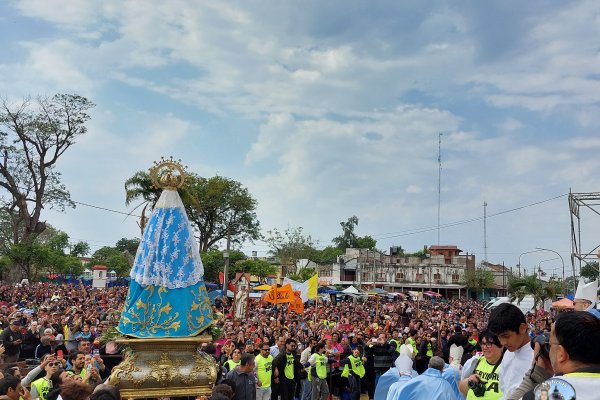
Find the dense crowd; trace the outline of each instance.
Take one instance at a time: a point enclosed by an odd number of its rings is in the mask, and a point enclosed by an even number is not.
[[[516,307],[507,304],[497,308],[491,316],[483,310],[483,303],[467,299],[446,300],[374,297],[362,300],[332,297],[306,306],[303,314],[288,313],[285,305],[274,306],[251,298],[247,317],[242,321],[233,319],[229,299],[217,298],[212,307],[215,325],[222,334],[214,343],[203,345],[204,351],[214,356],[222,370],[212,396],[212,400],[323,400],[333,395],[345,400],[357,400],[362,396],[377,400],[392,400],[408,398],[447,399],[499,399],[520,398],[537,384],[557,373],[547,353],[556,311],[525,315]],[[92,289],[77,285],[39,283],[22,286],[0,285],[0,315],[4,376],[0,383],[0,394],[12,399],[102,399],[119,398],[115,389],[103,384],[120,356],[114,342],[101,340],[103,333],[117,325],[127,288]]]

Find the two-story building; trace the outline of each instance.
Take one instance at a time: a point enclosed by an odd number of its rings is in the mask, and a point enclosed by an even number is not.
[[[391,251],[389,255],[368,249],[346,249],[346,253],[338,257],[338,261],[330,266],[318,266],[319,279],[329,279],[331,284],[354,285],[365,290],[378,287],[391,292],[422,291],[429,290],[437,292],[448,298],[465,296],[464,273],[466,269],[475,267],[475,255],[465,254],[455,246],[429,246],[427,257],[404,256]]]

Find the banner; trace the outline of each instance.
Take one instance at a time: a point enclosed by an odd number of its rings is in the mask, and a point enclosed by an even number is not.
[[[306,302],[310,299],[314,299],[317,297],[318,283],[318,273],[315,273],[313,276],[304,282],[298,282],[285,277],[283,283],[291,285],[293,291],[300,291],[300,296],[303,302]]]
[[[293,301],[289,303],[288,308],[288,313],[294,312],[300,315],[304,313],[304,305],[302,300],[300,296],[300,292],[299,291],[295,291],[293,292],[294,296]]]
[[[288,303],[292,302],[294,297],[292,287],[289,283],[277,288],[277,284],[273,285],[271,289],[264,295],[263,300],[273,304]]]

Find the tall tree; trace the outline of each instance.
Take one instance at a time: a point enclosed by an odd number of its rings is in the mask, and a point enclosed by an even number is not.
[[[127,238],[121,238],[116,242],[115,247],[118,250],[123,252],[127,252],[132,255],[135,256],[137,250],[140,243],[140,239],[136,238],[129,239]]]
[[[249,273],[254,276],[258,277],[260,282],[264,282],[269,275],[273,275],[277,274],[278,268],[264,260],[254,259],[247,259],[236,262],[233,268],[235,272],[245,272]]]
[[[295,273],[300,259],[314,260],[316,253],[313,241],[310,235],[304,235],[302,226],[295,228],[288,228],[282,233],[276,228],[268,232],[268,236],[265,240],[269,246],[271,254],[279,258],[282,265],[286,266],[289,273]],[[306,267],[301,265],[300,269]]]
[[[190,172],[187,177],[184,186],[178,190],[191,223],[197,232],[201,251],[207,251],[220,241],[226,239],[229,235],[233,244],[240,244],[247,240],[252,241],[260,238],[260,225],[255,211],[257,203],[246,188],[236,181],[228,178],[217,176],[206,179]],[[160,192],[152,186],[152,182],[148,173],[140,171],[126,182],[126,205],[136,200],[141,200],[140,205],[145,205],[141,220],[145,220],[147,211],[153,208],[159,196]]]
[[[464,279],[466,287],[475,291],[477,295],[484,290],[491,287],[494,281],[494,277],[491,271],[487,269],[483,268],[469,268],[465,270]]]
[[[84,268],[78,257],[85,255],[89,252],[89,245],[82,241],[75,243],[70,243],[68,234],[57,229],[48,224],[43,232],[38,235],[35,239],[14,244],[5,253],[10,261],[9,266],[17,265],[21,266],[20,271],[12,274],[11,278],[16,279],[27,278],[34,281],[40,275],[57,273],[63,275],[71,274],[75,275],[79,275]]]
[[[548,299],[552,298],[556,295],[557,285],[553,284],[549,284],[540,280],[534,275],[525,275],[524,277],[509,279],[508,285],[507,289],[512,300],[516,299],[520,301],[527,295],[533,296],[534,302],[534,307]]]
[[[252,241],[260,238],[260,226],[256,213],[257,202],[250,194],[248,190],[235,180],[219,176],[204,178],[197,175],[191,175],[186,181],[184,199],[188,215],[198,232],[201,251],[206,251],[222,240],[229,236],[233,244],[240,244],[246,241]]]
[[[340,248],[331,246],[327,246],[321,250],[316,250],[313,261],[319,264],[331,264],[337,262],[339,256],[345,253],[345,250]]]
[[[208,282],[217,282],[219,275],[224,269],[225,262],[222,251],[215,249],[211,249],[210,251],[200,253],[204,269],[204,280]],[[229,252],[230,264],[234,266],[239,262],[245,259],[247,257],[242,252],[234,250]],[[235,275],[235,268],[231,268],[228,272],[228,279],[232,279]]]
[[[376,250],[376,240],[368,235],[362,237],[356,236],[355,229],[358,225],[359,219],[355,216],[351,216],[346,222],[340,222],[342,229],[342,235],[335,237],[332,241],[336,247],[344,250],[347,248],[354,248]]]
[[[128,207],[133,201],[142,201],[137,205],[135,206],[132,212],[136,210],[137,208],[142,207],[141,217],[138,223],[142,236],[147,219],[147,214],[151,211],[158,200],[161,190],[155,187],[154,186],[147,171],[138,171],[130,178],[125,181],[125,203]]]
[[[114,247],[104,246],[93,253],[90,261],[88,261],[87,266],[91,268],[95,265],[104,265],[110,270],[114,270],[119,277],[123,277],[128,276],[131,268],[130,260],[119,250]]]
[[[57,94],[50,98],[38,97],[35,101],[27,100],[16,106],[4,100],[0,107],[0,178],[0,187],[7,193],[2,198],[2,206],[10,212],[15,211],[18,217],[16,227],[21,228],[14,230],[13,243],[31,240],[45,230],[46,224],[41,218],[43,209],[51,209],[64,210],[65,207],[74,205],[66,188],[60,181],[60,174],[56,170],[57,163],[66,150],[73,145],[78,137],[86,133],[86,123],[89,119],[88,111],[95,105],[85,98],[77,95]]]

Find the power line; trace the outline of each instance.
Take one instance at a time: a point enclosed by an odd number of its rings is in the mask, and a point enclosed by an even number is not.
[[[371,235],[371,237],[383,240],[398,237],[408,236],[432,231],[438,229],[443,229],[466,224],[482,220],[484,217],[480,216],[452,222],[440,225],[434,226],[416,228],[400,231]],[[564,193],[550,198],[535,202],[487,215],[487,218],[490,218],[521,210],[555,200],[567,196],[569,193]],[[141,217],[141,215],[134,214],[108,208],[88,203],[71,200],[72,202],[79,205],[96,209],[121,215]],[[317,239],[314,244],[318,244],[321,242],[325,242],[323,240]],[[256,241],[266,243],[262,239]]]
[[[404,236],[427,232],[437,229],[437,226],[428,226],[430,227],[415,228],[403,231],[393,232],[375,235],[372,235],[373,238],[386,239]],[[490,218],[513,212],[538,205],[555,200],[568,195],[568,192],[560,195],[550,198],[514,208],[501,211],[488,215],[487,218]],[[451,222],[441,225],[441,228],[447,228],[483,220],[482,216]]]
[[[72,201],[73,203],[84,206],[101,210],[113,213],[129,216],[141,217],[141,215],[138,215],[121,211],[111,209],[99,206],[81,202],[76,201]]]

